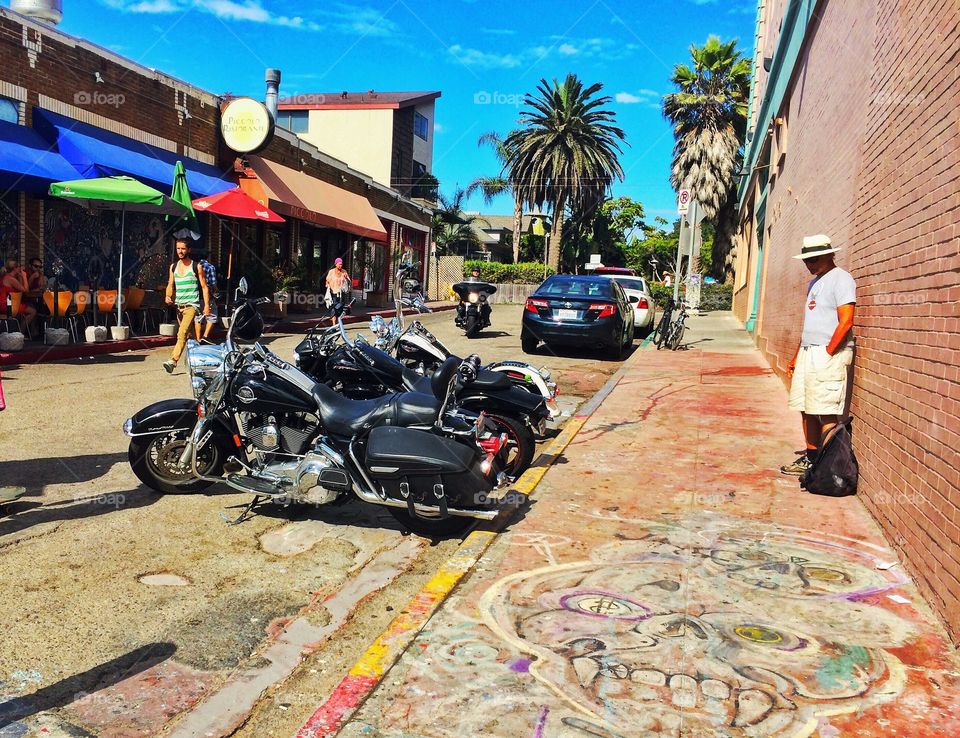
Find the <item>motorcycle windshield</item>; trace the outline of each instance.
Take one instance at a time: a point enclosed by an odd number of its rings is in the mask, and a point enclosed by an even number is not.
[[[490,295],[497,291],[497,287],[493,284],[481,281],[466,281],[453,284],[451,289],[456,293],[461,300],[467,300],[470,293],[472,292]]]

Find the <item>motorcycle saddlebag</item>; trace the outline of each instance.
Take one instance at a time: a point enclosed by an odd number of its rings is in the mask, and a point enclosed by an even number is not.
[[[368,472],[375,482],[379,483],[388,497],[406,502],[412,497],[414,502],[435,507],[476,507],[487,492],[492,489],[494,481],[482,473],[480,466],[480,453],[463,444],[422,431],[392,426],[382,426],[373,429],[369,436],[366,455]]]

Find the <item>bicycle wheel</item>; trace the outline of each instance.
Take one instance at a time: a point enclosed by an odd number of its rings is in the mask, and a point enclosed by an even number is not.
[[[676,351],[680,348],[685,330],[685,326],[683,320],[677,320],[670,337],[669,346],[670,350]]]

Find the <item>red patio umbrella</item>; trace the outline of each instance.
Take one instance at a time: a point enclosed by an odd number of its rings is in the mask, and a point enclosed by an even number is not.
[[[268,222],[279,223],[285,222],[283,218],[264,205],[263,206],[238,187],[209,197],[196,198],[192,201],[194,209],[206,212],[211,212],[221,216],[264,221]]]
[[[238,187],[212,196],[194,199],[192,203],[195,210],[214,213],[222,217],[227,217],[276,223],[286,222],[283,218],[267,207],[245,193],[242,188]],[[231,242],[228,256],[226,309],[229,310],[230,298],[230,285],[232,276],[233,246],[234,239],[231,234]]]

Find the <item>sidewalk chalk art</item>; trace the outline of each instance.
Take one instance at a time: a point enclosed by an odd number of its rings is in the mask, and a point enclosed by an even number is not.
[[[908,581],[889,561],[889,551],[859,541],[717,515],[619,521],[619,539],[592,549],[586,560],[570,561],[570,540],[557,536],[522,536],[510,544],[511,569],[529,560],[548,564],[496,580],[481,596],[462,591],[442,616],[434,620],[404,657],[408,672],[389,690],[390,710],[374,709],[346,728],[342,735],[425,736],[535,736],[539,738],[680,738],[796,738],[833,735],[836,727],[883,725],[885,734],[917,735],[914,729],[937,714],[943,728],[954,719],[935,710],[936,699],[910,676],[915,667],[936,637],[915,610],[888,599]],[[609,511],[598,511],[594,517],[615,518]]]

